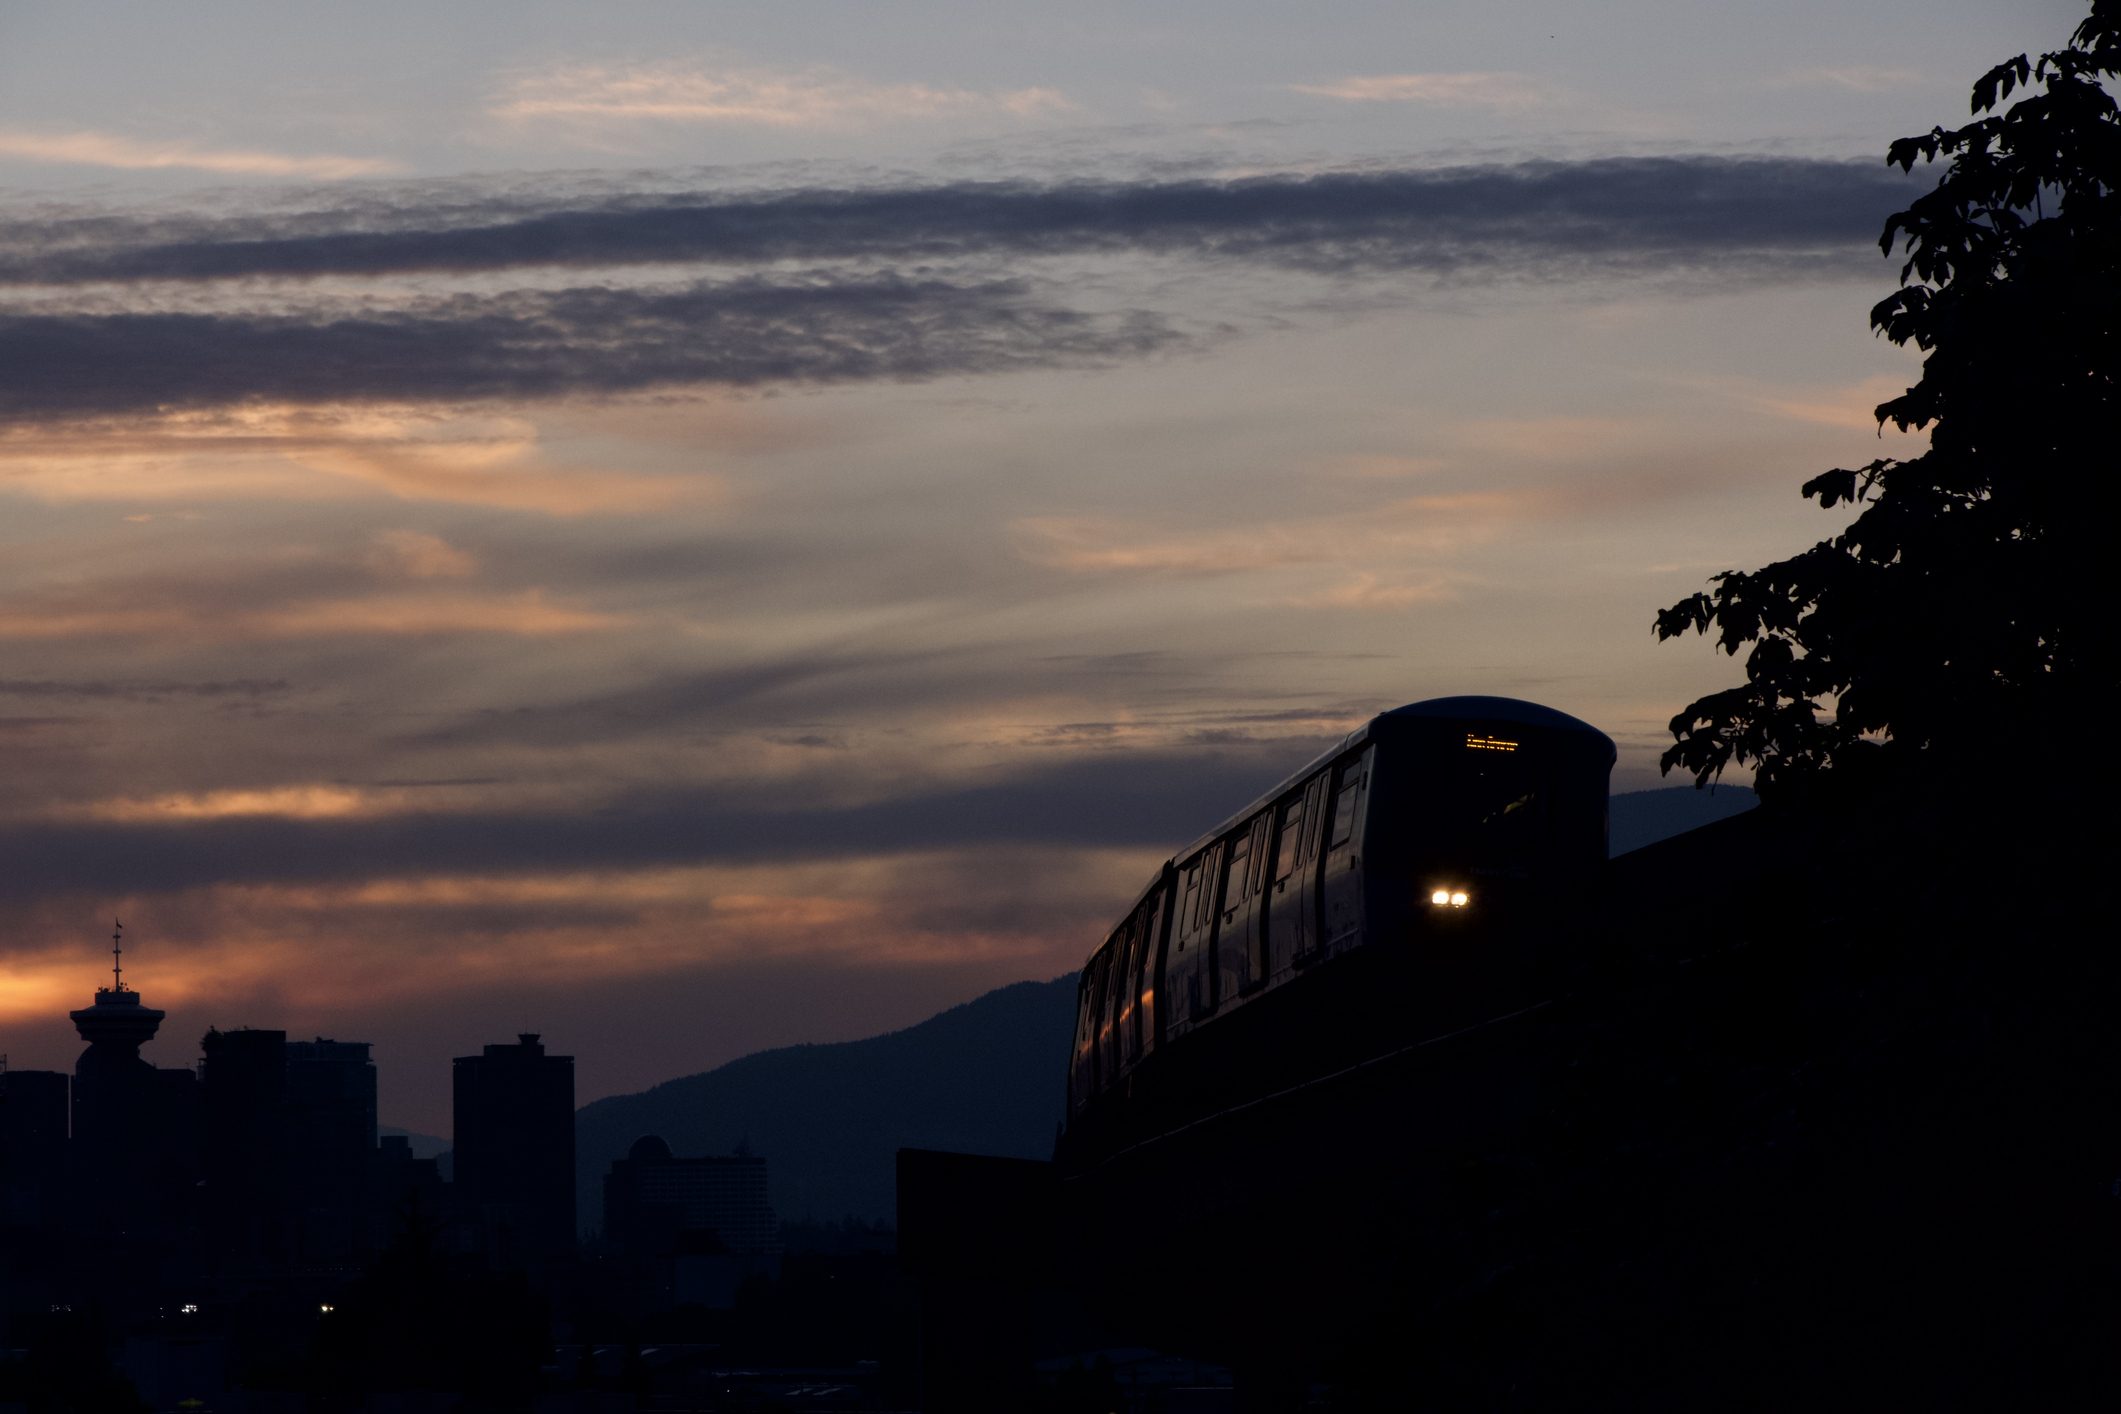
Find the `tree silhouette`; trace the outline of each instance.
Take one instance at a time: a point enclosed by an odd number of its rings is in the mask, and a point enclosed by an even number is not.
[[[1950,159],[1939,186],[1887,221],[1880,248],[1905,253],[1901,289],[1871,310],[1871,325],[1888,339],[1926,352],[1920,383],[1875,410],[1880,424],[1933,431],[1924,455],[1824,473],[1801,488],[1828,509],[1845,502],[1864,508],[1842,534],[1756,572],[1729,571],[1656,618],[1659,639],[1712,630],[1733,657],[1750,642],[1744,685],[1698,699],[1673,719],[1663,769],[1685,768],[1703,785],[1733,763],[1753,765],[1763,792],[1901,778],[1915,760],[1976,778],[2010,755],[1997,746],[2089,724],[2084,714],[2114,685],[2115,631],[2105,562],[2116,509],[2117,305],[2121,305],[2121,121],[2100,80],[2121,73],[2121,0],[2096,0],[2065,50],[1997,65],[1973,87],[1974,124],[1892,143],[1889,166]],[[1998,114],[2015,88],[2026,96]]]

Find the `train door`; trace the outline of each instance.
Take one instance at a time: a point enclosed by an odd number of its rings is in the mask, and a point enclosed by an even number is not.
[[[1322,906],[1323,947],[1329,955],[1361,945],[1364,926],[1364,892],[1361,854],[1364,822],[1368,813],[1370,768],[1375,756],[1373,747],[1340,768],[1321,843],[1322,867],[1318,875]]]
[[[1278,806],[1273,861],[1266,886],[1268,974],[1277,978],[1315,951],[1317,941],[1315,921],[1316,891],[1309,885],[1315,853],[1313,839],[1328,775],[1306,782],[1301,793]]]
[[[1270,811],[1255,817],[1246,831],[1231,841],[1216,925],[1216,1003],[1221,1006],[1250,993],[1265,981],[1264,959],[1261,953],[1263,913],[1261,898],[1266,880],[1268,842],[1274,814]]]
[[[1177,895],[1177,912],[1165,968],[1164,989],[1169,1000],[1165,1023],[1167,1035],[1180,1034],[1207,1013],[1212,1004],[1213,979],[1206,960],[1210,956],[1215,892],[1222,847],[1216,844],[1180,868]]]

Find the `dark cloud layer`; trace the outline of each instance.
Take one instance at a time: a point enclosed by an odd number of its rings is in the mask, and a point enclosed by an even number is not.
[[[994,277],[997,263],[1039,254],[1130,251],[1252,261],[1325,273],[1414,271],[1435,278],[1671,274],[1750,279],[1877,272],[1873,238],[1886,214],[1913,197],[1921,181],[1875,165],[1780,158],[1667,157],[1206,181],[1052,185],[995,183],[895,189],[793,191],[759,196],[608,196],[543,210],[520,197],[390,203],[373,194],[341,210],[227,219],[86,217],[14,222],[0,231],[0,285],[491,272],[524,267],[841,262],[710,282],[456,295],[385,307],[344,301],[266,310],[23,309],[0,315],[0,415],[51,418],[277,401],[464,400],[614,393],[669,386],[896,380],[1099,362],[1145,354],[1179,338],[1157,315],[1095,316],[1036,299],[1024,281]]]
[[[112,700],[134,702],[152,702],[171,697],[253,700],[284,695],[293,689],[286,680],[244,679],[193,682],[143,679],[90,680],[84,681],[0,679],[0,695],[35,698]]]
[[[748,265],[781,260],[939,260],[981,255],[1136,250],[1255,259],[1313,269],[1417,269],[1450,274],[1557,262],[1568,268],[1836,251],[1851,255],[1875,240],[1884,219],[1927,184],[1878,163],[1786,158],[1679,156],[1202,181],[1084,184],[970,183],[911,189],[803,190],[757,195],[620,196],[541,210],[525,199],[410,200],[395,208],[368,199],[343,210],[221,220],[98,217],[18,222],[5,230],[0,285],[493,271],[528,266],[599,267],[668,262]]]
[[[1148,352],[1178,337],[1152,315],[1101,318],[1036,304],[1020,282],[997,280],[967,282],[874,275],[856,278],[800,277],[638,289],[590,288],[439,299],[405,309],[341,313],[80,313],[0,315],[0,412],[33,417],[76,416],[265,401],[453,400],[619,392],[679,384],[725,385],[919,378],[1097,361]]]
[[[161,824],[40,824],[0,830],[0,898],[31,900],[59,894],[149,893],[227,883],[351,882],[371,878],[465,874],[518,875],[555,871],[829,858],[976,846],[1179,847],[1331,743],[1307,738],[1262,743],[1248,751],[1119,754],[1080,758],[988,786],[929,793],[849,808],[769,811],[697,791],[636,798],[601,811],[561,814],[415,815],[369,820],[293,820],[253,817]]]

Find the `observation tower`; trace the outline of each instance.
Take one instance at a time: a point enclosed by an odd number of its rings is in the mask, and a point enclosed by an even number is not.
[[[78,1180],[75,1198],[87,1227],[129,1232],[172,1220],[177,1187],[190,1185],[193,1076],[189,1070],[159,1070],[138,1054],[142,1045],[155,1037],[167,1013],[143,1005],[141,996],[122,983],[122,923],[113,934],[113,983],[96,991],[92,1005],[68,1013],[87,1048],[77,1060],[72,1095],[72,1128]]]
[[[140,1064],[139,1046],[154,1038],[166,1013],[143,1005],[139,994],[125,987],[122,980],[122,924],[117,924],[113,936],[113,986],[97,990],[92,1006],[69,1013],[81,1037],[91,1045],[77,1064],[77,1075],[85,1066],[98,1070],[122,1070]]]

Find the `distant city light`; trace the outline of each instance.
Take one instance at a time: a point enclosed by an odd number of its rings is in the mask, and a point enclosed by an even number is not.
[[[334,1307],[329,1304],[322,1304],[319,1308],[320,1312],[327,1313],[334,1311]]]
[[[186,1303],[180,1307],[180,1313],[187,1314],[196,1314],[200,1309],[197,1304]]]

